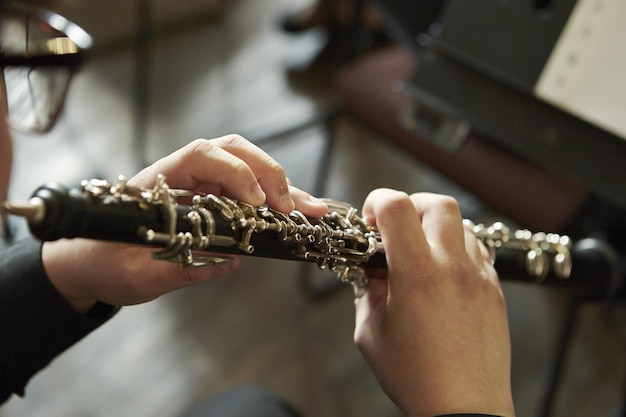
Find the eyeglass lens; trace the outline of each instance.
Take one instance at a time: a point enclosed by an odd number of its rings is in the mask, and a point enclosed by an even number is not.
[[[31,132],[45,132],[53,125],[62,107],[69,83],[70,77],[70,69],[61,67],[41,67],[37,68],[23,67],[10,67],[4,69],[9,122],[14,129]]]
[[[12,128],[22,131],[39,133],[48,131],[55,122],[63,104],[71,76],[71,69],[61,66],[7,66],[2,69],[6,88],[6,94],[9,122]],[[45,23],[33,18],[26,14],[17,13],[13,14],[9,13],[0,16],[0,49],[5,56],[24,56],[45,55],[58,53],[58,45],[68,46],[72,42],[63,35]]]

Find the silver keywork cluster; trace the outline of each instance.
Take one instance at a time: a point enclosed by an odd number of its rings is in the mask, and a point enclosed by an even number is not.
[[[254,206],[225,197],[211,194],[193,196],[186,217],[190,231],[183,232],[176,230],[179,214],[176,209],[179,197],[191,195],[187,191],[170,189],[163,176],[159,176],[153,190],[129,186],[124,178],[120,177],[115,185],[99,180],[84,181],[81,185],[83,191],[100,198],[118,198],[143,204],[158,204],[161,208],[167,223],[165,230],[161,232],[150,229],[140,230],[147,243],[165,247],[152,255],[157,259],[181,263],[187,266],[198,266],[222,264],[230,261],[229,257],[211,255],[208,251],[219,251],[220,247],[236,247],[244,254],[253,255],[255,250],[252,241],[253,234],[272,234],[297,258],[316,263],[320,269],[327,269],[345,276],[353,276],[345,271],[352,271],[368,260],[378,247],[378,235],[366,222],[357,215],[357,210],[345,203],[326,200],[329,208],[328,213],[320,219],[312,219],[295,210],[287,215],[264,206]],[[222,222],[228,222],[233,233],[229,235],[220,235],[216,233],[217,216]]]
[[[468,220],[463,221],[485,245],[489,249],[491,257],[495,260],[495,251],[500,248],[505,248],[522,251],[525,255],[525,262],[526,272],[532,277],[542,280],[548,275],[551,269],[559,279],[566,279],[570,277],[572,268],[571,250],[572,242],[568,236],[552,233],[538,232],[534,233],[526,229],[511,230],[501,222],[496,222],[489,226],[481,224],[475,224]]]

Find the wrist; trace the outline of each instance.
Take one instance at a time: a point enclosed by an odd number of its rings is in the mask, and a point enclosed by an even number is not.
[[[98,300],[91,298],[87,298],[73,297],[69,295],[65,295],[59,291],[64,298],[73,309],[80,314],[85,315],[91,312],[91,310],[95,307],[98,302]]]
[[[469,390],[465,394],[462,392],[457,392],[450,396],[437,395],[437,391],[442,394],[442,390],[431,391],[426,395],[419,395],[419,400],[411,404],[403,403],[401,408],[407,416],[414,417],[515,417],[515,412],[512,399],[510,395],[500,394],[495,389],[490,391],[490,394],[480,397],[476,392]],[[425,393],[428,390],[422,390],[421,393]]]
[[[57,291],[75,311],[81,314],[85,314],[89,313],[98,301],[97,298],[90,296],[82,287],[81,282],[79,277],[83,275],[79,267],[85,260],[76,259],[78,255],[67,246],[65,241],[45,242],[42,247],[42,262],[48,279]]]
[[[505,417],[507,416],[502,416],[490,414],[472,413],[457,413],[455,414],[446,414],[435,416],[433,417]]]

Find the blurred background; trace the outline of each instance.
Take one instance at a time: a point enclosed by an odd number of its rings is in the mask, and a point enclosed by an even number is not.
[[[575,2],[477,2],[467,10],[458,2],[372,2],[293,0],[188,0],[173,2],[162,0],[41,0],[31,3],[54,10],[86,29],[95,38],[87,62],[73,78],[63,113],[52,131],[41,136],[14,132],[15,162],[9,198],[24,199],[40,184],[52,180],[75,186],[81,179],[131,176],[144,166],[197,138],[211,138],[235,132],[258,144],[282,164],[294,184],[317,195],[347,201],[359,207],[369,190],[378,187],[451,194],[459,200],[465,217],[490,224],[495,218],[514,226],[605,238],[621,253],[624,187],[620,195],[624,150],[621,126],[587,117],[586,108],[563,109],[559,91],[535,89],[544,68],[568,22],[575,18]],[[28,384],[26,399],[13,398],[0,411],[0,416],[97,416],[122,415],[172,417],[204,398],[237,385],[261,385],[291,401],[306,416],[348,417],[399,416],[399,412],[384,395],[352,342],[353,290],[335,284],[335,277],[308,265],[264,259],[245,259],[241,268],[231,276],[164,296],[152,303],[123,309],[115,318],[58,358]],[[503,276],[513,338],[513,388],[518,416],[618,417],[623,415],[626,365],[624,300],[614,288],[590,299],[564,287],[512,282]],[[331,10],[319,24],[298,26],[298,16],[320,4]],[[541,49],[531,35],[519,36],[514,21],[540,26]],[[18,238],[28,233],[24,223],[11,218],[9,228]],[[597,1],[606,14],[618,3]],[[476,26],[458,21],[462,14]]]

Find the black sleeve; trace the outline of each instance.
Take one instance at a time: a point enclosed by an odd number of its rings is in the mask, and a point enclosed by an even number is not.
[[[8,399],[13,392],[23,396],[25,385],[34,374],[49,364],[51,360],[109,319],[118,309],[99,302],[86,316],[76,312],[55,289],[48,279],[41,260],[41,243],[34,239],[28,238],[15,244],[0,254],[0,404]]]

